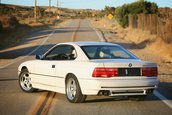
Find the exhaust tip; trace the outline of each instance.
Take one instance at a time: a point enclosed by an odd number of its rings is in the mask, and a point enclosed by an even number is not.
[[[103,96],[109,96],[110,95],[110,91],[108,90],[100,90],[98,93],[99,96],[105,95]]]
[[[149,94],[153,93],[153,89],[150,89],[145,92],[148,94]]]

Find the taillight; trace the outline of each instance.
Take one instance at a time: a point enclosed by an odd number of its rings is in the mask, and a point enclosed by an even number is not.
[[[158,72],[157,67],[152,67],[154,68],[142,68],[142,76],[147,76],[148,77],[155,76],[155,78],[158,74]]]
[[[93,72],[92,77],[96,77],[107,78],[111,77],[118,76],[118,69],[116,68],[95,68]]]

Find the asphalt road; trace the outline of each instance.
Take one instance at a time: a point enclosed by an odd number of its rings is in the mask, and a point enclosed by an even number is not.
[[[30,33],[30,34],[26,41],[31,40],[30,38],[34,36],[38,36],[44,34],[46,35],[46,37],[40,38],[42,42],[35,47],[29,47],[21,49],[8,52],[3,52],[0,56],[7,59],[11,56],[17,58],[14,63],[4,67],[0,69],[0,115],[11,114],[21,115],[26,114],[42,114],[65,115],[172,115],[172,109],[163,102],[164,100],[158,98],[152,94],[147,97],[145,101],[132,101],[125,98],[120,97],[116,98],[100,96],[88,96],[85,103],[77,104],[73,104],[68,102],[65,95],[57,93],[45,91],[39,91],[32,93],[25,93],[19,88],[18,81],[17,68],[19,64],[27,60],[34,59],[34,55],[44,53],[47,49],[51,47],[55,44],[62,42],[75,41],[103,41],[102,37],[100,32],[92,28],[88,20],[71,20],[62,28],[58,28],[54,30],[49,30],[45,31],[45,30],[34,33]],[[22,43],[25,44],[25,42]]]

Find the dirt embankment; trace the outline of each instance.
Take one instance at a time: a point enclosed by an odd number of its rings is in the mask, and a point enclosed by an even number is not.
[[[131,29],[127,28],[125,29],[121,29],[115,28],[115,30],[117,33],[116,35],[119,37],[132,42],[137,45],[146,50],[149,50],[156,54],[161,55],[161,56],[165,61],[166,62],[172,63],[172,43],[167,43],[160,37],[158,37],[155,35],[150,34],[148,31],[143,31],[136,29]]]
[[[17,20],[14,16],[2,15],[1,13],[0,18],[0,24],[1,22],[0,26],[2,27],[0,27],[2,31],[3,27],[5,29],[12,29],[17,28],[15,27],[19,24]]]
[[[128,49],[140,58],[144,60],[156,62],[158,64],[159,70],[159,79],[163,82],[172,82],[172,69],[171,71],[172,65],[172,44],[169,44],[165,42],[160,38],[155,35],[151,35],[150,32],[147,32],[136,29],[125,28],[125,29],[119,26],[118,24],[111,21],[107,19],[100,19],[99,21],[91,20],[93,26],[102,30],[106,38],[109,42],[112,42],[120,44],[124,47]]]

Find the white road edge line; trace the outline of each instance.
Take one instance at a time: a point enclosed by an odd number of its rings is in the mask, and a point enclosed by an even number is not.
[[[157,91],[155,90],[153,93],[154,95],[160,99],[168,106],[172,109],[172,101],[169,100]]]
[[[27,57],[28,56],[29,56],[36,51],[41,47],[43,47],[41,46],[45,44],[45,43],[50,37],[51,36],[54,34],[57,29],[54,29],[46,38],[42,43],[29,53],[24,56],[23,57],[14,59],[15,60],[5,65],[0,67],[0,69],[2,69],[11,65]]]
[[[100,41],[105,42],[104,38],[102,36],[97,29],[93,28],[96,33],[98,36],[100,40]]]
[[[87,20],[88,24],[90,27],[91,28],[95,31],[99,38],[101,42],[105,42],[105,40],[96,28],[94,28],[89,20]]]
[[[172,101],[169,100],[161,94],[156,90],[152,93],[161,100],[163,101],[161,102],[163,102],[169,107],[172,109]],[[105,41],[104,39],[100,34],[97,29],[94,28],[90,22],[89,20],[88,22],[91,28],[93,28],[101,41]],[[103,39],[104,40],[102,40],[102,39]]]

